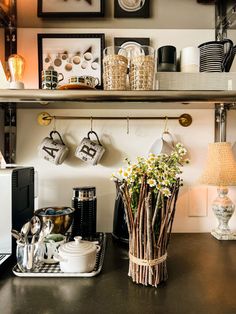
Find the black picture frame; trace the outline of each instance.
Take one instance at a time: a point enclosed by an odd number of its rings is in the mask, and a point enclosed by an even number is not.
[[[48,34],[42,33],[44,34],[38,34],[38,63],[39,85],[40,89],[42,86],[41,71],[51,69],[63,74],[64,78],[60,85],[68,84],[69,77],[74,76],[78,76],[89,75],[98,78],[99,82],[96,88],[101,90],[103,87],[102,80],[103,68],[102,63],[103,55],[103,51],[105,47],[105,34],[101,33],[91,34],[92,33],[74,34],[63,34],[54,33]],[[73,62],[76,56],[81,58],[81,62]],[[69,63],[72,69],[68,71],[66,65]],[[90,60],[84,58],[86,53],[89,54]],[[61,65],[55,62],[56,59],[61,59]],[[87,63],[86,67],[82,67],[83,63]]]
[[[55,0],[38,0],[37,13],[38,17],[47,18],[51,18],[82,17],[104,17],[105,11],[105,0],[88,0],[76,1],[74,4],[75,8],[73,8],[70,1],[65,1],[60,4]],[[54,5],[52,1],[55,1],[55,5]],[[53,12],[51,8],[51,7],[53,7]],[[67,5],[68,11],[66,8]]]
[[[126,7],[126,3],[124,2],[127,0],[114,0],[114,17],[117,18],[149,18],[150,16],[150,0],[140,0],[140,3],[136,3],[141,7],[134,7],[133,10],[130,6],[130,8]]]

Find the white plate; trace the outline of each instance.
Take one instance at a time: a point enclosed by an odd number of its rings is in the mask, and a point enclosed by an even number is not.
[[[121,46],[122,48],[126,50],[128,54],[128,58],[130,57],[131,51],[132,50],[134,50],[134,56],[145,55],[145,53],[143,49],[140,49],[141,46],[142,45],[137,42],[133,41],[128,41],[124,43]]]
[[[140,10],[144,5],[146,0],[118,0],[118,2],[121,8],[125,11],[130,12],[134,12]]]

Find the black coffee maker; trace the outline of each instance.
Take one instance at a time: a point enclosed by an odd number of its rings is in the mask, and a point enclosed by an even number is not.
[[[125,213],[124,205],[121,194],[119,190],[118,184],[116,182],[116,196],[114,208],[113,228],[113,232],[112,234],[113,238],[120,242],[128,244],[129,240],[128,228],[127,225]]]

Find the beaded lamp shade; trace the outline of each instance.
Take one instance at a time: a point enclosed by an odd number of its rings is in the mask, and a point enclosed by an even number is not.
[[[203,173],[200,178],[200,183],[205,184],[219,186],[229,186],[236,185],[236,162],[234,158],[231,146],[231,143],[227,142],[219,142],[215,143],[210,143],[208,147],[207,165]]]

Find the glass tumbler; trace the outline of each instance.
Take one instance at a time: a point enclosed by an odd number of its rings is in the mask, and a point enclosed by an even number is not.
[[[103,52],[103,78],[104,90],[126,90],[127,75],[128,63],[127,52],[125,49],[118,46],[110,46],[106,48],[105,48]]]
[[[130,88],[132,90],[153,90],[154,88],[155,61],[155,49],[149,46],[140,46],[132,49],[130,53],[130,74],[129,72]]]
[[[43,252],[43,245],[40,243],[28,244],[30,243],[22,243],[18,241],[17,242],[16,254],[17,260],[17,264],[19,268],[22,272],[32,272],[38,268],[42,264]]]

